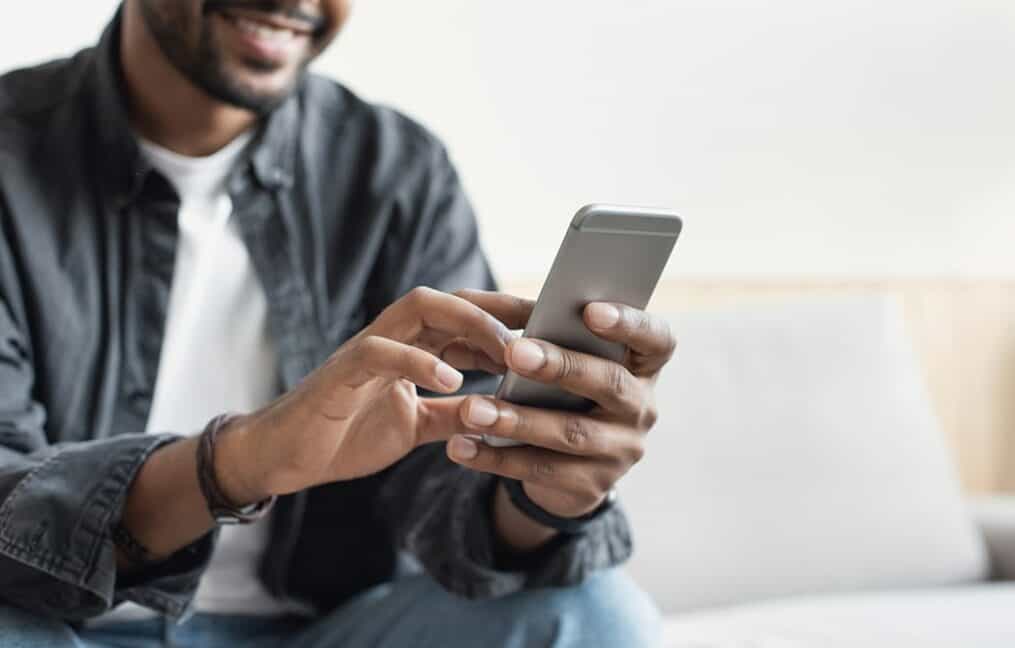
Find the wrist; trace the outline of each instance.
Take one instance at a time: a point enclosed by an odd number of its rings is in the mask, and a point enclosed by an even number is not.
[[[258,468],[253,454],[255,435],[253,418],[249,415],[238,415],[233,417],[219,430],[214,457],[214,471],[223,495],[233,504],[239,507],[245,506],[261,501],[273,495],[266,486],[268,481]]]
[[[501,482],[512,504],[522,513],[533,521],[562,533],[573,534],[579,534],[583,532],[586,526],[608,511],[614,504],[616,497],[615,491],[611,489],[606,496],[596,498],[599,504],[590,510],[576,515],[569,512],[564,515],[548,510],[540,503],[532,498],[526,490],[529,486],[517,480],[501,478]]]
[[[601,497],[591,500],[577,501],[573,498],[564,495],[547,487],[529,482],[521,482],[520,485],[526,499],[553,516],[563,518],[580,518],[589,514],[600,508],[609,495],[604,493]]]
[[[543,545],[557,535],[557,531],[538,523],[527,516],[512,503],[503,483],[499,479],[494,494],[493,510],[494,526],[501,542],[515,552],[529,552]]]

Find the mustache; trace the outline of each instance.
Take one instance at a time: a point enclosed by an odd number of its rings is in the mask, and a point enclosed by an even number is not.
[[[243,9],[271,13],[304,23],[315,32],[321,32],[326,26],[326,21],[323,16],[305,11],[298,5],[282,0],[206,0],[202,12],[206,14],[216,11],[226,11],[232,9]]]

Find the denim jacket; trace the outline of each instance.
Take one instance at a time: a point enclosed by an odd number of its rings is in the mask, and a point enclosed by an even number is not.
[[[115,17],[97,46],[66,59],[0,76],[0,601],[71,621],[95,616],[127,599],[172,616],[185,615],[216,539],[213,531],[154,567],[123,577],[117,574],[110,529],[121,517],[128,487],[148,455],[184,431],[144,434],[155,382],[175,256],[179,200],[170,184],[140,156],[126,113],[119,62],[119,21]],[[473,213],[444,148],[430,133],[395,111],[366,103],[335,82],[308,75],[291,97],[264,118],[248,159],[233,172],[228,185],[238,224],[269,305],[268,326],[279,351],[279,390],[290,389],[389,304],[416,286],[494,288],[494,281],[480,247]],[[489,512],[495,478],[452,464],[439,444],[417,450],[387,470],[364,478],[320,486],[279,499],[259,576],[274,595],[300,601],[323,614],[366,587],[392,579],[404,565],[420,566],[449,590],[470,597],[499,596],[527,587],[578,583],[588,572],[620,563],[632,550],[624,513],[614,508],[577,536],[563,536],[521,560],[500,560]],[[469,375],[467,391],[491,391],[491,379]]]

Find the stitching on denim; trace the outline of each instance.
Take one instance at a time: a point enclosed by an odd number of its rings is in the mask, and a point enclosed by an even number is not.
[[[66,562],[62,556],[48,550],[30,546],[21,542],[14,538],[5,537],[0,544],[0,552],[26,565],[39,569],[52,576],[68,582],[73,582],[75,577],[73,571],[66,566]]]
[[[26,487],[30,483],[36,478],[40,470],[53,463],[57,463],[62,456],[62,452],[58,452],[45,459],[27,473],[9,493],[0,510],[0,535],[4,535],[8,528],[10,520],[13,514],[13,506],[19,495]]]
[[[78,587],[94,595],[99,599],[105,601],[104,594],[85,584],[79,584],[66,574],[69,570],[63,567],[59,557],[45,550],[33,550],[13,540],[4,539],[0,546],[0,552],[9,558],[29,567],[43,569],[34,561],[35,555],[41,555],[56,564],[53,570],[44,569],[48,575],[65,584],[74,587]]]
[[[124,597],[128,600],[157,609],[159,611],[167,612],[171,615],[178,616],[186,609],[187,603],[179,601],[170,596],[153,589],[141,588],[135,589],[133,588],[124,592]]]
[[[115,481],[117,492],[109,506],[105,506],[103,511],[98,514],[98,528],[105,529],[109,527],[114,510],[113,502],[122,501],[126,496],[126,490],[143,464],[154,451],[178,438],[165,435],[153,435],[151,442],[138,457],[131,455],[114,464],[110,470],[110,479]],[[90,580],[98,566],[98,561],[103,545],[107,538],[106,534],[97,535],[93,537],[90,550],[87,554],[84,570],[80,576],[82,584]],[[90,530],[83,529],[80,523],[72,531],[72,541],[80,533],[92,534]]]

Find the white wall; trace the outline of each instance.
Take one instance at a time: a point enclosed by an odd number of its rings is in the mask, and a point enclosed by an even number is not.
[[[489,251],[501,276],[541,276],[575,207],[591,200],[673,205],[684,214],[688,229],[668,272],[677,274],[916,275],[1015,275],[1015,4],[1009,0],[736,1],[732,0],[516,0],[510,3],[469,0],[358,0],[350,26],[317,67],[346,81],[366,96],[402,107],[445,137],[477,205]],[[21,4],[0,23],[0,68],[46,58],[91,42],[116,3],[111,0]]]

